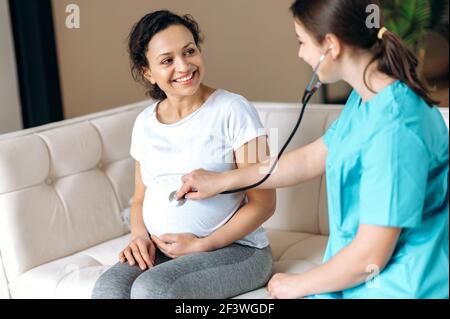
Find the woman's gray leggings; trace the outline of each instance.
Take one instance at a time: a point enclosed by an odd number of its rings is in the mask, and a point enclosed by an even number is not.
[[[272,274],[272,256],[270,247],[261,249],[235,244],[215,251],[198,253],[171,259],[157,250],[154,267],[143,271],[137,266],[130,266],[127,262],[123,264],[118,263],[105,272],[97,281],[93,290],[92,298],[99,299],[204,299],[221,299],[230,298],[264,286]]]

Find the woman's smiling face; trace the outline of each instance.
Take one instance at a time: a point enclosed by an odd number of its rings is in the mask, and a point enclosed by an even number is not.
[[[148,45],[147,57],[149,65],[149,69],[144,71],[147,79],[153,84],[157,84],[161,90],[165,92],[167,96],[191,96],[195,94],[201,85],[204,75],[204,64],[201,52],[195,42],[193,35],[186,27],[179,25],[172,25],[153,36]]]

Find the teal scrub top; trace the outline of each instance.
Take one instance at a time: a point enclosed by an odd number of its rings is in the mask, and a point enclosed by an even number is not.
[[[354,240],[360,224],[402,228],[394,253],[384,270],[361,285],[343,291],[313,296],[320,298],[449,298],[449,211],[448,176],[449,154],[448,129],[437,107],[431,108],[403,82],[397,81],[384,89],[368,102],[364,102],[354,90],[339,117],[324,134],[324,142],[328,149],[326,164],[327,196],[328,195],[330,235],[324,258],[325,263]]]

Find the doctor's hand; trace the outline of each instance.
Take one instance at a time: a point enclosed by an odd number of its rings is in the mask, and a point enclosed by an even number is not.
[[[137,263],[141,270],[153,267],[154,265],[156,248],[149,236],[141,236],[133,238],[129,245],[125,249],[119,253],[119,262],[123,264],[128,261],[129,265],[133,266]]]
[[[176,199],[179,200],[184,197],[188,199],[192,199],[196,200],[205,199],[211,197],[220,193],[226,190],[224,183],[225,182],[225,178],[222,173],[218,173],[207,171],[202,169],[198,169],[182,177],[183,184],[179,191],[176,194]]]
[[[167,256],[174,259],[182,256],[198,252],[203,252],[208,251],[202,239],[195,236],[195,235],[188,233],[181,233],[179,234],[164,234],[159,236],[152,235],[151,237],[153,241],[161,251]]]
[[[294,299],[304,297],[304,295],[301,290],[301,280],[300,275],[280,273],[276,273],[270,280],[267,286],[267,288],[270,298],[275,299]]]

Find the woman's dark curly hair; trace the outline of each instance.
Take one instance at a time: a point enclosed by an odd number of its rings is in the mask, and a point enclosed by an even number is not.
[[[199,47],[202,42],[200,31],[197,23],[191,15],[186,15],[180,16],[166,10],[151,12],[145,16],[137,23],[133,26],[128,39],[128,48],[130,57],[131,71],[133,77],[136,81],[141,83],[149,89],[147,94],[153,98],[159,100],[163,100],[167,97],[164,91],[161,90],[157,84],[153,85],[144,77],[144,68],[150,68],[146,54],[148,50],[148,45],[153,36],[173,25],[181,25],[186,27],[192,34],[196,45]]]

